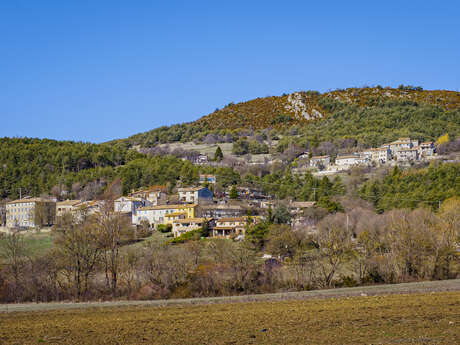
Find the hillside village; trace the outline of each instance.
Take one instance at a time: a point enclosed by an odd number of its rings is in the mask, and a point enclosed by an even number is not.
[[[309,170],[318,175],[331,174],[346,171],[355,166],[371,166],[375,167],[387,164],[390,165],[405,165],[417,162],[427,161],[437,158],[434,142],[430,141],[422,142],[417,139],[412,139],[407,137],[376,147],[348,153],[340,153],[334,157],[329,155],[314,156],[311,151],[302,151],[296,154],[294,161],[293,173],[301,173]],[[253,166],[262,165],[268,165],[278,163],[285,163],[280,158],[273,155],[265,155],[252,155],[251,160],[245,163]],[[191,160],[194,165],[221,165],[226,163],[217,163],[205,153],[201,153],[188,158],[182,158]],[[237,165],[242,165],[242,160],[237,160],[232,164]],[[203,144],[204,150],[209,151]],[[257,156],[263,156],[258,160]]]
[[[122,196],[110,202],[114,212],[127,219],[135,227],[146,226],[154,230],[165,229],[177,237],[187,232],[202,228],[205,223],[213,237],[236,238],[244,238],[246,226],[255,223],[261,218],[261,214],[272,205],[271,198],[264,195],[259,191],[246,188],[238,188],[238,196],[230,199],[231,190],[219,198],[214,197],[213,192],[205,186],[182,188],[177,188],[177,194],[169,194],[167,186],[153,186],[135,191],[126,196]],[[73,200],[57,201],[51,198],[24,198],[6,203],[6,228],[11,229],[25,230],[51,226],[55,224],[57,219],[68,214],[78,221],[82,221],[88,217],[100,213],[107,204],[108,200],[93,200],[89,201]],[[215,183],[216,179],[214,175],[201,175],[202,180],[207,184]],[[252,212],[257,214],[247,215]]]
[[[146,226],[155,230],[159,228],[171,231],[174,237],[178,237],[188,232],[202,228],[206,224],[210,231],[211,236],[242,239],[248,226],[265,217],[268,209],[274,207],[277,202],[273,195],[266,195],[259,189],[240,186],[236,188],[236,194],[232,195],[231,187],[224,193],[214,194],[211,187],[217,183],[216,175],[200,174],[199,186],[183,187],[177,188],[175,193],[171,194],[167,186],[153,186],[135,191],[111,201],[111,209],[125,217],[135,227]],[[401,138],[393,142],[348,155],[338,155],[333,163],[330,156],[313,156],[308,152],[303,152],[296,157],[297,165],[292,171],[298,174],[312,169],[318,174],[336,173],[346,171],[356,166],[376,166],[390,164],[402,164],[436,158],[434,142],[423,142],[409,138]],[[31,229],[41,226],[51,226],[56,223],[56,219],[69,213],[76,219],[81,221],[87,217],[98,213],[106,202],[99,200],[69,200],[59,201],[55,198],[24,198],[8,202],[3,210],[6,228],[11,229]],[[298,202],[290,200],[287,204],[291,217],[292,225],[303,224],[302,210],[314,206],[316,202]],[[208,162],[205,155],[200,155],[195,163],[200,165]]]
[[[300,162],[304,161],[306,167],[314,168],[324,172],[335,172],[346,171],[355,166],[378,166],[388,164],[392,165],[412,163],[418,161],[425,161],[436,158],[436,154],[435,147],[433,142],[420,142],[419,140],[408,138],[401,138],[390,143],[381,145],[380,147],[367,149],[360,152],[355,152],[351,154],[343,155],[338,155],[333,163],[330,156],[311,156],[309,152],[303,152],[297,157]],[[293,171],[298,172],[302,169],[296,169]]]

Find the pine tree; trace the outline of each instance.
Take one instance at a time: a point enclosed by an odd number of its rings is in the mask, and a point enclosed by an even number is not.
[[[219,145],[216,149],[214,157],[215,162],[216,161],[221,161],[223,158],[223,153]]]

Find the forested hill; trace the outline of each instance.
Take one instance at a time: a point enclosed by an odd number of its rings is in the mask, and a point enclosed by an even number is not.
[[[43,139],[21,138],[0,138],[0,198],[9,197],[18,197],[20,187],[23,194],[38,195],[43,192],[49,192],[53,186],[66,183],[70,176],[81,173],[90,169],[102,169],[107,167],[111,168],[125,163],[128,156],[134,153],[128,153],[126,144],[120,143],[115,145],[99,144]]]
[[[287,95],[259,98],[235,104],[231,103],[194,122],[159,128],[135,135],[127,139],[130,144],[151,147],[157,144],[178,141],[184,142],[202,139],[211,132],[223,136],[251,130],[269,130],[282,133],[291,128],[300,128],[306,136],[318,136],[320,140],[330,140],[330,138],[354,138],[370,145],[378,143],[377,136],[383,141],[391,140],[403,135],[414,137],[424,140],[431,140],[448,131],[454,137],[460,135],[460,92],[440,90],[424,90],[419,87],[401,86],[397,88],[368,87],[337,90],[321,94],[315,91],[297,92]]]
[[[118,181],[121,188],[120,192],[125,194],[133,189],[158,184],[174,186],[179,179],[186,185],[195,184],[198,180],[200,169],[208,169],[195,166],[190,162],[169,155],[165,156],[148,156],[127,148],[127,143],[107,144],[98,144],[42,139],[18,138],[0,138],[0,200],[6,198],[12,199],[20,197],[20,190],[22,195],[37,196],[44,194],[49,194],[63,198],[79,198],[87,200],[99,197],[108,185],[114,181]],[[238,182],[240,177],[230,168],[219,168],[203,171],[217,174],[224,187]]]

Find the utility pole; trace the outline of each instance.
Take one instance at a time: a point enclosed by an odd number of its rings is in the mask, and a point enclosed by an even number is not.
[[[20,195],[20,199],[22,199],[22,189],[20,186],[19,191]]]

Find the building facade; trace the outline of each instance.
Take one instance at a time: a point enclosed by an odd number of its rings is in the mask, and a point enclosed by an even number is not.
[[[342,156],[338,156],[336,159],[335,164],[339,166],[351,166],[356,165],[365,164],[367,160],[365,157],[361,157],[357,155],[346,155]]]
[[[395,151],[405,149],[409,149],[413,147],[413,146],[412,142],[410,138],[399,138],[399,139],[389,144],[390,149],[392,152]]]
[[[22,199],[11,201],[6,204],[6,226],[9,228],[33,228],[41,226],[49,226],[55,223],[56,211],[56,202],[41,198],[29,198],[27,199]]]
[[[414,161],[418,159],[418,150],[414,148],[408,148],[406,149],[401,149],[394,151],[395,157],[397,161]]]
[[[241,206],[235,205],[234,206],[226,204],[219,204],[215,205],[206,205],[198,207],[198,212],[200,217],[217,219],[227,217],[237,217],[242,216],[245,212]]]
[[[258,218],[256,217],[249,217],[246,216],[242,217],[232,217],[217,219],[215,225],[212,230],[213,237],[221,237],[228,238],[236,236],[237,237],[244,237],[245,235],[249,220],[251,222],[257,222]]]
[[[122,196],[114,201],[114,210],[115,212],[126,213],[130,213],[134,215],[136,214],[138,208],[144,207],[147,206],[151,206],[150,202],[144,199],[137,197],[126,197]]]

